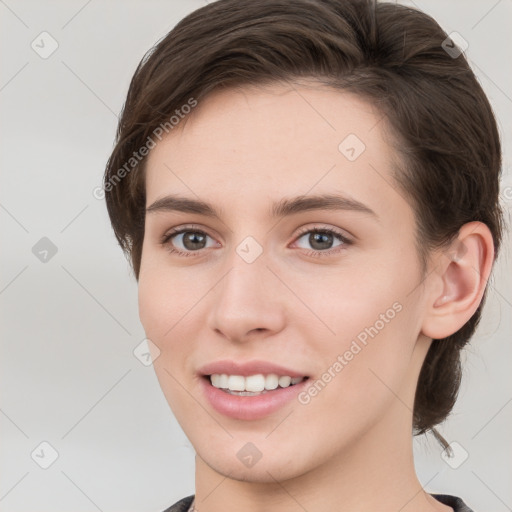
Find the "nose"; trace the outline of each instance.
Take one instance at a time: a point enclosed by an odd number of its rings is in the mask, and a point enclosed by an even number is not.
[[[246,262],[234,251],[233,257],[229,261],[229,267],[224,276],[212,290],[212,305],[208,318],[208,327],[232,342],[240,343],[249,341],[256,338],[260,339],[280,332],[284,327],[286,319],[284,301],[286,296],[282,284],[272,271],[267,266],[267,261],[263,254],[251,263]]]

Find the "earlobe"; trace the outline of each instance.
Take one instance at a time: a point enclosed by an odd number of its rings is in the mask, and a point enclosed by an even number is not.
[[[481,302],[494,260],[494,246],[491,232],[487,226],[480,222],[472,222],[466,224],[460,229],[458,237],[451,245],[436,256],[435,269],[428,278],[432,282],[431,291],[427,299],[427,309],[422,327],[422,333],[433,339],[442,339],[458,331],[472,316]]]

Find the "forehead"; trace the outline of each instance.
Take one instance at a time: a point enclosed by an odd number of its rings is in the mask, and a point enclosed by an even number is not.
[[[234,204],[239,197],[241,206],[248,206],[255,196],[259,203],[289,195],[306,194],[310,191],[344,193],[372,203],[376,209],[387,208],[390,201],[396,200],[398,190],[391,176],[394,153],[383,136],[383,116],[372,105],[356,96],[315,83],[297,84],[275,84],[270,86],[216,91],[200,102],[149,154],[146,169],[147,204],[170,192],[206,199],[213,203],[230,197]]]

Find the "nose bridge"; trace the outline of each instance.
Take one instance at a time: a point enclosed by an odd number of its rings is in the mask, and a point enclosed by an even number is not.
[[[279,329],[283,320],[283,312],[277,296],[274,290],[275,282],[275,276],[267,268],[268,258],[261,245],[249,236],[237,246],[226,260],[227,271],[223,272],[224,276],[213,290],[213,303],[209,321],[210,327],[221,332],[227,337],[234,340],[242,341],[249,332],[257,329],[274,330]]]

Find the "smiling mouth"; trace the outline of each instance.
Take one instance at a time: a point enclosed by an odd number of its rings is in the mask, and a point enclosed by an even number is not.
[[[308,376],[300,377],[292,377],[284,375],[270,374],[258,374],[246,376],[222,374],[204,375],[204,378],[214,387],[228,394],[239,396],[257,396],[296,385],[308,379]]]

